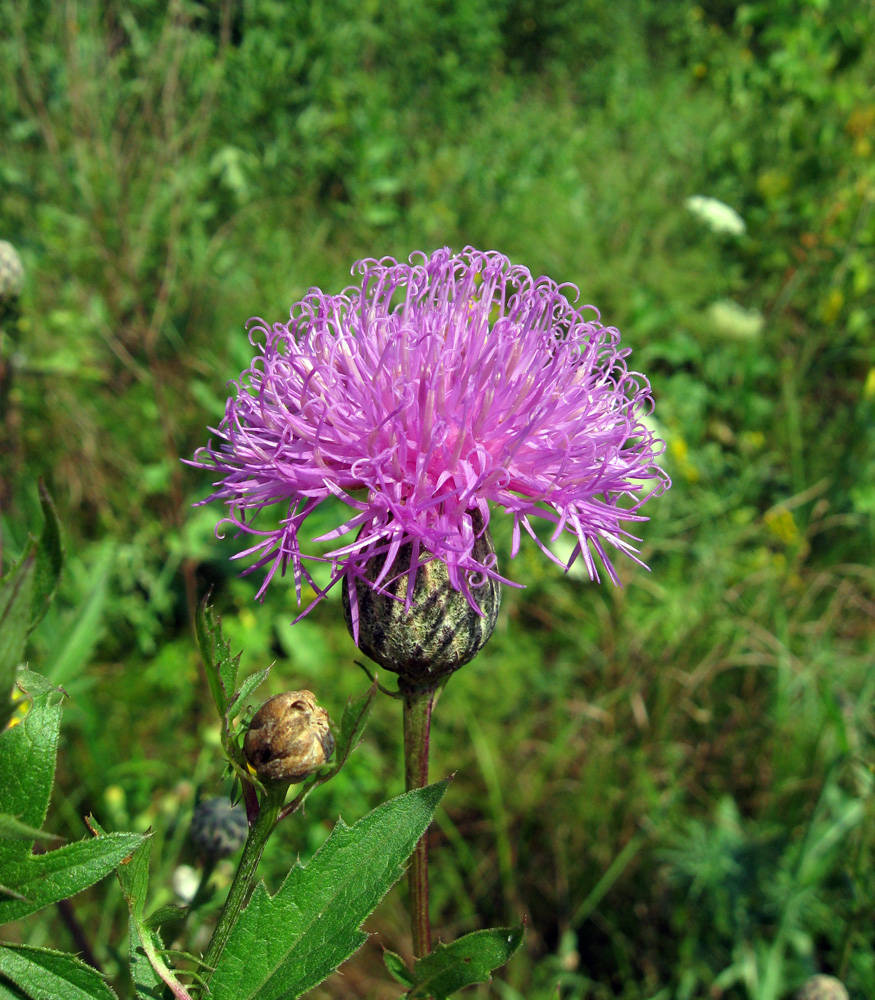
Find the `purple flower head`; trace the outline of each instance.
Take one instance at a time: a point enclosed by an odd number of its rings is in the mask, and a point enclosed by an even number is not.
[[[602,326],[594,306],[576,307],[578,288],[533,275],[501,255],[468,248],[455,256],[447,249],[411,256],[410,263],[367,259],[354,265],[360,283],[332,296],[313,288],[292,310],[290,322],[270,325],[259,319],[249,321],[250,340],[258,353],[234,387],[214,444],[198,451],[193,464],[219,473],[212,496],[229,504],[229,522],[256,542],[236,557],[257,557],[247,571],[267,567],[259,597],[277,570],[292,566],[299,602],[304,579],[320,597],[344,576],[349,586],[355,626],[355,584],[380,588],[385,578],[366,579],[366,563],[379,555],[387,573],[403,545],[410,545],[412,570],[435,557],[446,564],[451,584],[474,604],[470,588],[498,575],[494,556],[475,557],[475,539],[489,524],[492,505],[504,508],[513,519],[512,557],[525,530],[548,557],[567,569],[581,557],[592,579],[599,579],[597,559],[615,584],[619,581],[604,544],[636,559],[635,540],[621,523],[647,520],[639,511],[645,501],[671,485],[655,462],[665,446],[641,422],[653,407],[647,379],[628,370],[618,330]],[[326,556],[305,555],[300,537],[307,518],[332,495],[350,507],[349,519],[316,540],[338,542]],[[531,522],[536,516],[554,524],[553,540],[568,532],[576,544],[566,565],[537,537]],[[318,558],[331,564],[331,581],[323,591],[314,584],[305,560]],[[255,526],[260,510],[282,504],[278,526]],[[410,572],[407,600],[411,602],[415,572]]]

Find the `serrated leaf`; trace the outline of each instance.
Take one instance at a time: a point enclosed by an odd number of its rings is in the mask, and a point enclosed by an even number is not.
[[[240,656],[231,657],[230,642],[224,639],[221,628],[221,622],[205,598],[199,606],[196,617],[196,633],[208,681],[220,718],[226,717],[236,685]]]
[[[0,839],[0,883],[15,896],[0,896],[0,923],[20,918],[45,906],[80,892],[108,874],[142,842],[142,836],[135,834],[116,834],[105,843],[79,842],[36,856],[31,851],[33,839]],[[32,706],[22,722],[0,734],[0,812],[13,816],[21,823],[39,831],[45,819],[53,782],[61,713],[57,690],[38,674],[27,671],[20,676],[19,685],[32,699]]]
[[[113,1000],[117,996],[97,971],[74,956],[47,949],[20,945],[3,944],[0,948],[0,975],[18,987],[23,995],[34,1000]]]
[[[41,537],[37,541],[32,535],[19,563],[0,581],[0,729],[4,728],[13,712],[7,698],[13,687],[17,668],[23,657],[27,635],[44,616],[56,588],[63,563],[63,549],[58,518],[51,498],[41,482],[40,487],[40,500],[45,521]]]
[[[360,743],[369,718],[372,702],[379,687],[375,679],[367,691],[357,699],[350,699],[344,711],[341,722],[339,736],[337,741],[335,765],[332,770],[332,776],[338,772],[350,755]]]
[[[368,937],[359,927],[394,883],[403,875],[403,865],[428,826],[450,779],[403,794],[380,806],[349,828],[340,819],[329,838],[307,865],[296,864],[273,897],[260,882],[235,926],[219,964],[209,983],[213,995],[241,1000],[293,1000],[315,987],[361,946]]]
[[[142,842],[128,860],[116,868],[116,873],[129,909],[129,957],[132,979],[138,1000],[163,1000],[166,986],[178,1000],[191,1000],[190,996],[161,957],[163,943],[158,932],[148,926],[144,917],[149,885],[149,873],[152,843],[151,838],[142,838]],[[114,835],[105,833],[93,817],[89,817],[88,824],[97,838],[97,844]]]
[[[269,667],[256,672],[245,679],[229,704],[228,713],[229,716],[239,714],[250,694],[266,679],[270,672]]]
[[[43,831],[24,823],[18,817],[5,813],[0,813],[0,839],[23,840],[33,843],[35,841],[61,841],[65,838]]]
[[[179,921],[186,917],[189,907],[181,905],[169,903],[161,906],[152,913],[145,921],[145,925],[151,929],[156,929],[165,923]]]
[[[53,596],[58,584],[64,561],[64,550],[60,524],[54,503],[44,484],[39,482],[40,502],[44,518],[44,527],[37,545],[30,628],[33,629],[44,616]]]
[[[132,853],[143,840],[141,835],[133,833],[113,833],[102,842],[86,841],[76,842],[41,855],[29,855],[16,861],[6,861],[0,868],[0,878],[3,884],[24,898],[0,898],[0,924],[19,919],[48,905],[73,896],[94,884],[109,874]],[[17,846],[23,842],[7,841]]]
[[[231,656],[229,641],[225,640],[221,628],[221,622],[205,598],[200,604],[196,617],[196,632],[208,681],[219,715],[221,726],[221,742],[234,773],[240,778],[247,814],[250,818],[257,813],[257,797],[254,785],[261,786],[247,771],[246,761],[232,725],[232,709],[242,704],[241,692],[246,692],[246,697],[266,675],[266,671],[257,673],[247,680],[235,695],[240,655]]]
[[[520,946],[524,933],[524,926],[512,928],[499,928],[473,932],[448,945],[440,944],[428,955],[416,960],[412,977],[414,981],[409,993],[411,1000],[431,997],[435,1000],[444,1000],[459,990],[469,986],[490,981],[492,972],[505,964]]]
[[[386,949],[383,954],[384,963],[388,971],[396,981],[402,984],[408,989],[415,985],[415,979],[404,961],[398,954]]]
[[[31,708],[20,723],[0,733],[0,811],[15,817],[22,823],[37,829],[42,827],[47,811],[53,783],[61,715],[60,692],[39,675],[28,671],[20,675],[19,686],[32,700]],[[8,884],[4,875],[5,862],[30,857],[28,842],[0,841],[0,882]]]
[[[0,729],[4,728],[13,711],[9,700],[15,681],[17,669],[22,660],[30,623],[36,564],[36,554],[33,548],[5,578],[0,585]]]

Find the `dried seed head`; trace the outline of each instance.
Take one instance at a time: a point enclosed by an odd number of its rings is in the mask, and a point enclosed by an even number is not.
[[[238,805],[233,805],[226,797],[216,797],[201,801],[194,810],[190,830],[190,837],[194,845],[202,855],[213,858],[223,858],[235,853],[245,842],[248,831],[248,825],[245,810]]]
[[[411,552],[411,545],[403,545],[377,592],[360,581],[356,588],[358,611],[358,647],[378,664],[399,675],[399,686],[408,689],[433,687],[438,681],[472,660],[489,639],[495,627],[500,604],[500,583],[489,576],[481,582],[469,579],[469,592],[481,613],[477,613],[466,594],[451,585],[446,564],[436,557],[417,569],[411,607],[406,608]],[[479,563],[494,564],[494,543],[478,512],[474,511],[471,516],[475,532],[479,532],[472,555]],[[347,627],[354,636],[348,581],[343,579],[343,603]],[[374,581],[383,570],[383,559],[375,556],[366,567],[365,580]]]
[[[329,715],[317,705],[314,695],[309,690],[284,692],[267,700],[255,714],[244,739],[244,754],[260,780],[294,783],[302,781],[330,758],[334,750],[334,739],[331,733]]]
[[[797,1000],[848,1000],[849,995],[847,990],[840,980],[828,975],[816,975],[807,979],[796,995]]]

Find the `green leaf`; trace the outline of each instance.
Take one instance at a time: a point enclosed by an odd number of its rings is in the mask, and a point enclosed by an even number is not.
[[[44,517],[44,526],[40,539],[31,538],[22,558],[0,583],[0,729],[4,728],[13,711],[5,699],[13,687],[17,668],[23,658],[27,635],[44,616],[56,588],[63,563],[63,548],[58,518],[52,500],[44,486],[40,482],[40,500]]]
[[[132,833],[115,833],[107,836],[105,841],[80,841],[41,855],[29,855],[16,861],[4,860],[0,867],[0,879],[3,885],[23,898],[0,899],[0,923],[19,919],[48,905],[73,896],[102,879],[127,858],[143,840],[143,836]],[[23,842],[7,841],[3,845],[25,846]]]
[[[17,669],[23,658],[25,645],[30,625],[36,563],[36,553],[31,550],[4,579],[0,585],[0,728],[4,728],[14,710],[9,702],[9,696],[14,686]]]
[[[189,907],[176,904],[168,903],[161,906],[157,909],[146,919],[145,924],[151,929],[156,929],[165,923],[179,921],[186,917]]]
[[[231,714],[238,715],[242,710],[246,701],[251,693],[266,679],[270,671],[269,667],[254,673],[244,680],[239,689],[235,694],[229,706],[228,713],[230,717]]]
[[[383,955],[384,963],[388,971],[393,977],[397,981],[409,989],[416,984],[415,979],[402,958],[397,954],[387,949]]]
[[[0,975],[18,987],[24,996],[37,1000],[113,1000],[117,996],[98,972],[74,956],[47,949],[20,945],[3,944],[0,948]],[[4,994],[0,985],[0,998]]]
[[[221,628],[221,621],[204,598],[199,606],[196,618],[196,633],[208,681],[220,718],[225,719],[231,704],[232,695],[235,690],[239,666],[240,654],[232,658],[230,651],[230,642],[224,639]]]
[[[432,953],[416,961],[412,976],[413,982],[409,995],[411,1000],[429,997],[439,1000],[444,1000],[459,990],[472,985],[490,981],[492,971],[504,965],[520,946],[524,933],[524,925],[513,928],[500,928],[477,931],[458,939],[449,945],[439,944]]]
[[[27,1000],[26,994],[17,989],[14,985],[5,981],[0,976],[0,1000]]]
[[[47,811],[53,783],[61,716],[60,693],[40,675],[27,671],[19,677],[19,687],[32,698],[31,707],[22,721],[0,733],[0,811],[15,817],[20,822],[37,830],[42,827]],[[31,857],[30,845],[26,842],[0,841],[0,883],[9,884],[4,873],[5,863]]]
[[[220,621],[205,598],[200,604],[196,617],[196,631],[207,677],[219,715],[221,724],[221,742],[234,773],[240,778],[247,811],[251,815],[256,808],[256,796],[255,787],[262,787],[247,769],[247,764],[237,735],[234,731],[233,716],[251,692],[267,675],[267,670],[258,672],[247,679],[235,694],[241,654],[231,657],[230,642],[224,639]]]
[[[23,822],[15,816],[5,813],[0,813],[0,839],[23,840],[33,843],[35,841],[61,841],[65,838],[39,830]]]
[[[140,844],[143,838],[136,834],[114,834],[104,842],[76,842],[44,854],[34,855],[30,849],[36,837],[25,839],[0,839],[0,882],[11,895],[0,898],[0,923],[20,918],[47,905],[76,894],[105,876]],[[40,830],[45,820],[53,783],[61,713],[58,691],[38,674],[27,671],[19,677],[19,685],[32,699],[31,707],[23,721],[0,734],[0,812],[13,817],[23,825]]]
[[[403,865],[429,824],[449,781],[408,792],[383,804],[350,827],[339,820],[328,840],[307,865],[296,864],[273,897],[261,882],[256,887],[248,905],[240,915],[209,985],[214,996],[245,1000],[294,1000],[321,982],[364,943],[368,936],[360,930],[361,924],[403,872]]]
[[[337,773],[361,741],[370,713],[371,705],[378,689],[377,681],[375,679],[368,690],[356,700],[350,699],[344,711],[341,722],[339,736],[337,742],[335,762],[330,777]]]

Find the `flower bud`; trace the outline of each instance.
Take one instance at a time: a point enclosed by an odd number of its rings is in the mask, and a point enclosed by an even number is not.
[[[245,842],[248,832],[248,825],[245,810],[238,805],[233,805],[226,797],[216,797],[201,801],[195,808],[190,829],[190,837],[194,845],[203,856],[217,859],[229,856],[237,851]]]
[[[24,281],[24,271],[20,256],[12,244],[4,240],[0,240],[0,302],[17,298],[21,293]]]
[[[816,975],[809,978],[801,987],[796,995],[797,1000],[848,1000],[848,991],[839,979],[828,975]]]
[[[334,751],[334,742],[327,713],[317,705],[314,695],[308,690],[288,692],[274,696],[264,703],[253,718],[244,740],[244,753],[259,779],[265,781],[301,782],[329,759]]]
[[[399,686],[406,689],[433,688],[436,683],[473,659],[491,636],[497,620],[501,595],[499,581],[488,577],[478,586],[471,585],[469,591],[482,615],[473,607],[465,594],[451,586],[446,563],[436,558],[417,568],[411,608],[405,609],[412,546],[402,545],[378,592],[363,583],[356,587],[358,611],[358,647],[378,664],[399,675]],[[473,557],[480,563],[494,561],[494,545],[488,529],[484,529],[480,512],[474,511],[471,516],[475,533],[479,533],[473,549]],[[365,580],[374,581],[383,569],[383,559],[375,556],[366,566]],[[343,579],[343,605],[348,628],[353,635],[348,583]]]

